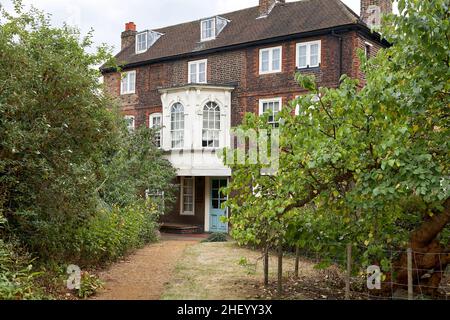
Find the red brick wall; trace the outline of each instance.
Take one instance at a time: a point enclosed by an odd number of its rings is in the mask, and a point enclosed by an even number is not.
[[[137,75],[136,84],[136,94],[120,96],[120,77],[118,73],[105,75],[105,83],[110,93],[118,98],[125,114],[136,116],[136,126],[144,125],[148,126],[148,116],[153,113],[162,112],[161,100],[158,88],[186,85],[188,81],[188,61],[208,59],[208,70],[207,74],[208,84],[233,84],[237,86],[232,95],[232,126],[238,125],[246,112],[258,112],[259,106],[258,100],[263,98],[282,97],[284,104],[305,92],[296,82],[294,78],[296,71],[296,43],[317,40],[322,40],[321,55],[321,67],[304,70],[299,70],[304,74],[314,74],[320,86],[335,87],[339,86],[339,65],[340,61],[339,38],[329,35],[320,37],[308,38],[260,47],[250,47],[245,49],[200,56],[193,59],[182,59],[174,61],[153,64],[136,68]],[[342,35],[343,43],[342,72],[354,78],[365,79],[359,68],[360,63],[357,57],[357,48],[364,50],[366,40],[374,45],[372,55],[381,47],[373,42],[366,39],[356,32],[349,32]],[[282,64],[282,72],[271,74],[259,75],[259,49],[267,47],[281,46],[283,47]]]

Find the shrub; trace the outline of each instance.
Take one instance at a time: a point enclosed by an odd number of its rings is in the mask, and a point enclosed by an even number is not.
[[[223,233],[212,233],[208,238],[203,241],[204,242],[227,242],[227,234]]]
[[[36,277],[40,275],[40,273],[33,272],[32,260],[29,255],[23,252],[16,243],[6,243],[0,238],[0,300],[24,300],[39,299],[43,298],[40,288],[36,287],[34,281]]]
[[[93,295],[100,289],[103,287],[103,283],[98,277],[87,272],[83,272],[81,278],[80,288],[78,291],[78,297],[82,299],[85,299]]]
[[[74,250],[78,252],[78,258],[80,265],[88,266],[93,264],[100,265],[118,259],[131,250],[142,246],[151,242],[157,241],[158,221],[159,215],[154,204],[142,201],[123,208],[115,206],[109,210],[103,209],[84,226],[79,229],[76,236],[75,246]]]

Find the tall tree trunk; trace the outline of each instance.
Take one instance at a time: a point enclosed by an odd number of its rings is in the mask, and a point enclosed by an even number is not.
[[[295,277],[298,278],[299,276],[299,265],[300,253],[300,249],[297,245],[296,247],[296,251],[295,268]]]
[[[447,199],[444,205],[444,211],[440,213],[436,213],[431,217],[427,217],[420,227],[411,234],[410,246],[413,251],[413,274],[414,284],[419,286],[422,285],[421,292],[432,295],[436,295],[438,287],[442,279],[443,274],[450,263],[450,248],[443,247],[436,238],[450,222],[450,199]],[[408,274],[406,266],[407,264],[407,255],[405,249],[405,253],[401,255],[399,259],[393,263],[393,269],[391,273],[397,274],[393,282],[404,285],[407,284]],[[431,270],[435,270],[431,277],[422,278]],[[389,273],[385,283],[392,282],[392,275]],[[391,290],[391,286],[385,286],[385,291]]]
[[[267,245],[264,249],[264,286],[267,287],[268,287],[269,283],[269,249]]]
[[[277,284],[278,292],[278,296],[281,297],[283,293],[283,250],[283,246],[281,240],[280,243],[278,247],[278,286]]]

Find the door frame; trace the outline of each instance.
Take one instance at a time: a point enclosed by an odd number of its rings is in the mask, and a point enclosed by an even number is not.
[[[212,204],[212,180],[215,179],[226,179],[227,181],[227,186],[230,182],[230,177],[225,176],[223,177],[216,177],[208,176],[210,177],[205,177],[205,232],[211,232],[210,227],[210,216]],[[229,210],[228,206],[225,210],[225,213],[228,218],[229,216]],[[229,223],[227,223],[226,226],[226,233],[229,233]]]

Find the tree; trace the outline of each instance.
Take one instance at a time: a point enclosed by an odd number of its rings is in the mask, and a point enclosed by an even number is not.
[[[62,259],[74,242],[76,232],[97,215],[102,204],[123,207],[137,201],[147,188],[170,189],[174,171],[152,143],[153,131],[144,129],[130,135],[114,100],[106,94],[99,80],[101,75],[97,67],[105,62],[114,65],[107,47],[100,47],[93,53],[89,53],[92,45],[91,33],[82,38],[78,30],[69,27],[55,28],[51,26],[48,17],[36,9],[24,12],[21,1],[16,0],[14,16],[2,10],[0,18],[0,119],[0,211],[7,220],[9,232],[19,238],[31,251],[45,258]]]
[[[400,15],[387,17],[382,34],[393,46],[379,52],[376,58],[369,61],[360,53],[367,84],[359,90],[358,81],[343,77],[341,86],[337,89],[317,88],[314,78],[298,74],[297,79],[300,85],[312,92],[293,102],[280,113],[280,168],[275,176],[260,175],[258,166],[236,165],[228,194],[240,196],[230,200],[232,212],[231,222],[240,224],[237,233],[246,234],[246,218],[253,217],[270,210],[268,221],[285,221],[289,226],[289,238],[300,245],[320,247],[326,253],[328,242],[352,243],[363,248],[364,264],[380,263],[390,279],[406,262],[405,256],[400,256],[392,266],[384,248],[405,248],[409,246],[419,254],[415,261],[417,269],[445,268],[450,261],[449,246],[449,226],[450,218],[448,145],[449,87],[449,0],[420,1],[399,1]],[[249,116],[243,128],[252,128],[258,131],[267,127],[267,122],[255,120],[256,116]],[[436,272],[425,284],[433,286],[440,281],[442,273]],[[252,197],[252,186],[258,188],[273,196]],[[406,282],[404,271],[397,273],[396,282]],[[267,224],[252,224],[251,230],[265,229]],[[298,103],[301,116],[294,116],[293,111]],[[246,198],[251,199],[247,206],[238,206]],[[420,277],[427,271],[418,271]]]

